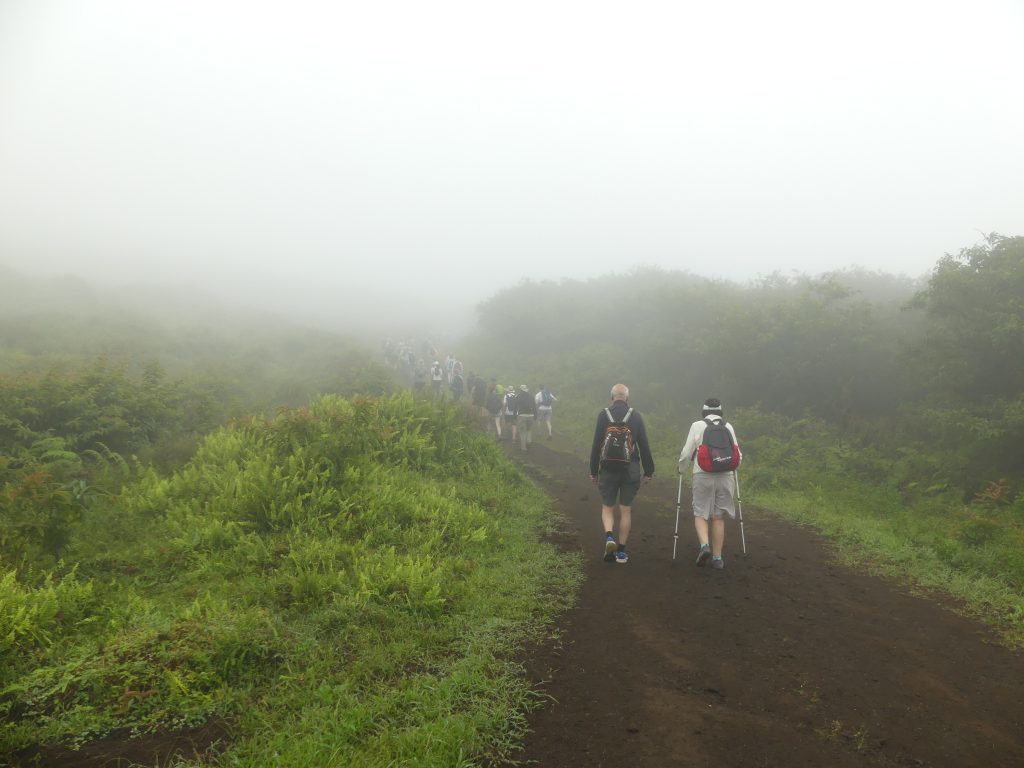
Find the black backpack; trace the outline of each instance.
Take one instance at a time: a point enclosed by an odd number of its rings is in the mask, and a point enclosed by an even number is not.
[[[609,422],[606,428],[600,454],[600,459],[602,466],[622,467],[628,466],[635,453],[635,443],[628,422],[633,412],[632,407],[627,411],[621,422],[616,422],[609,409],[605,408],[605,413]]]
[[[707,423],[701,444],[696,451],[696,460],[698,465],[703,471],[711,473],[729,472],[735,470],[740,464],[740,452],[724,419],[720,419],[717,423],[706,418]]]
[[[518,398],[516,393],[507,393],[503,399],[503,412],[509,415],[517,415],[518,411]]]

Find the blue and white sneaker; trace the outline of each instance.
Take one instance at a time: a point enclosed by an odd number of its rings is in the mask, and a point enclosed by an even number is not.
[[[614,538],[610,536],[606,538],[605,548],[604,561],[611,562],[615,560],[616,554],[617,544]]]
[[[618,550],[614,556],[616,563],[621,564],[626,564],[629,559],[628,553],[624,550]]]
[[[712,556],[709,546],[707,544],[703,544],[700,548],[696,561],[696,565],[699,567],[703,567]]]

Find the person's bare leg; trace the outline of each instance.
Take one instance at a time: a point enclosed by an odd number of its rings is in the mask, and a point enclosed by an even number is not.
[[[715,558],[721,557],[724,543],[725,531],[725,521],[724,517],[717,517],[712,520],[711,532],[712,534],[712,553]]]
[[[631,506],[624,506],[619,504],[620,514],[620,523],[618,543],[624,547],[627,542],[631,528]]]
[[[602,522],[604,526],[604,532],[614,532],[614,508],[606,505],[602,505]]]
[[[700,516],[694,516],[694,522],[699,544],[703,545],[707,544],[709,540],[708,521],[704,518]]]

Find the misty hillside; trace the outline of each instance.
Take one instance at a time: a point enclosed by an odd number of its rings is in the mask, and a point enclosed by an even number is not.
[[[1003,474],[1024,477],[1019,408],[1024,392],[1024,335],[1014,331],[1021,324],[1020,295],[1024,295],[1024,238],[994,235],[984,242],[939,259],[927,281],[854,270],[811,276],[771,276],[750,284],[711,280],[680,272],[645,270],[583,282],[527,283],[501,292],[480,305],[478,335],[467,342],[480,370],[503,378],[521,372],[574,394],[566,409],[579,418],[605,399],[612,383],[622,379],[671,432],[661,436],[667,449],[707,396],[718,396],[732,408],[751,408],[792,419],[818,418],[852,438],[866,438],[888,419],[891,431],[957,452],[956,461],[935,468],[934,480],[955,478],[959,487],[974,488]],[[952,436],[967,417],[984,427],[989,441],[971,446]]]
[[[232,3],[0,2],[0,768],[567,768],[571,766],[1024,766],[1023,707],[1003,683],[1024,676],[1024,369],[1023,13],[1019,2],[715,3]],[[707,399],[719,397],[744,453],[741,467],[716,477],[712,517],[730,492],[751,501],[751,555],[736,566],[733,520],[687,520],[680,452]],[[616,384],[625,384],[651,438],[634,524],[607,487],[635,470],[599,476],[594,425]],[[943,609],[919,614],[897,591],[925,594]],[[685,540],[691,565],[676,569],[675,544]],[[547,747],[526,747],[546,717]]]
[[[528,283],[503,291],[480,306],[479,332],[467,342],[465,356],[479,372],[505,382],[545,383],[557,394],[556,428],[571,434],[579,452],[588,450],[595,418],[616,381],[630,386],[631,402],[643,413],[661,474],[673,472],[685,433],[707,397],[719,397],[739,433],[745,456],[744,483],[761,502],[844,540],[892,548],[891,556],[913,572],[919,559],[930,561],[928,580],[941,570],[984,576],[1014,594],[1024,586],[1024,372],[1024,237],[991,236],[982,243],[940,258],[926,281],[853,271],[816,276],[774,277],[746,285],[651,269],[584,282]]]
[[[229,382],[246,408],[304,404],[315,392],[352,391],[354,376],[368,377],[364,390],[381,391],[387,378],[382,370],[372,373],[376,359],[375,342],[307,326],[270,312],[227,306],[200,290],[184,286],[123,286],[117,289],[97,286],[75,276],[52,279],[28,277],[7,269],[0,284],[0,373],[38,373],[52,368],[69,369],[88,367],[100,356],[138,374],[146,365],[156,365],[173,377]]]
[[[26,765],[94,747],[101,759],[138,754],[160,740],[203,745],[195,765],[265,765],[273,754],[289,765],[472,765],[511,759],[525,731],[525,712],[537,706],[517,659],[574,599],[580,556],[553,548],[552,502],[511,465],[476,408],[425,388],[403,391],[407,366],[382,367],[383,350],[296,325],[226,313],[224,322],[189,326],[119,305],[111,320],[101,293],[75,281],[26,284],[23,293],[79,294],[73,312],[44,303],[5,314],[0,379],[0,705],[12,720],[0,744]],[[561,283],[522,283],[481,303],[478,326],[455,350],[469,370],[507,382],[547,383],[556,393],[554,427],[567,464],[583,472],[595,418],[614,382],[624,381],[648,426],[662,483],[673,475],[681,437],[708,395],[720,396],[742,444],[744,492],[772,514],[804,523],[833,538],[846,556],[951,596],[996,628],[1009,646],[1023,643],[1018,618],[1024,608],[1024,353],[1021,347],[1024,237],[996,237],[939,260],[926,282],[865,272],[767,278],[747,285],[657,269]]]

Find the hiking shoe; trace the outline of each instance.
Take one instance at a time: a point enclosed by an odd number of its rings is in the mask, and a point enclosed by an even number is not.
[[[616,556],[616,551],[617,545],[613,537],[608,537],[605,544],[605,548],[604,561],[611,562],[615,560]]]
[[[624,550],[620,550],[615,553],[614,557],[617,564],[626,564],[629,559],[628,553]]]
[[[712,555],[709,546],[705,544],[701,546],[696,561],[696,565],[699,567],[703,567]]]
[[[718,570],[724,569],[724,562],[722,558],[713,559],[712,564],[712,569],[720,569]]]

